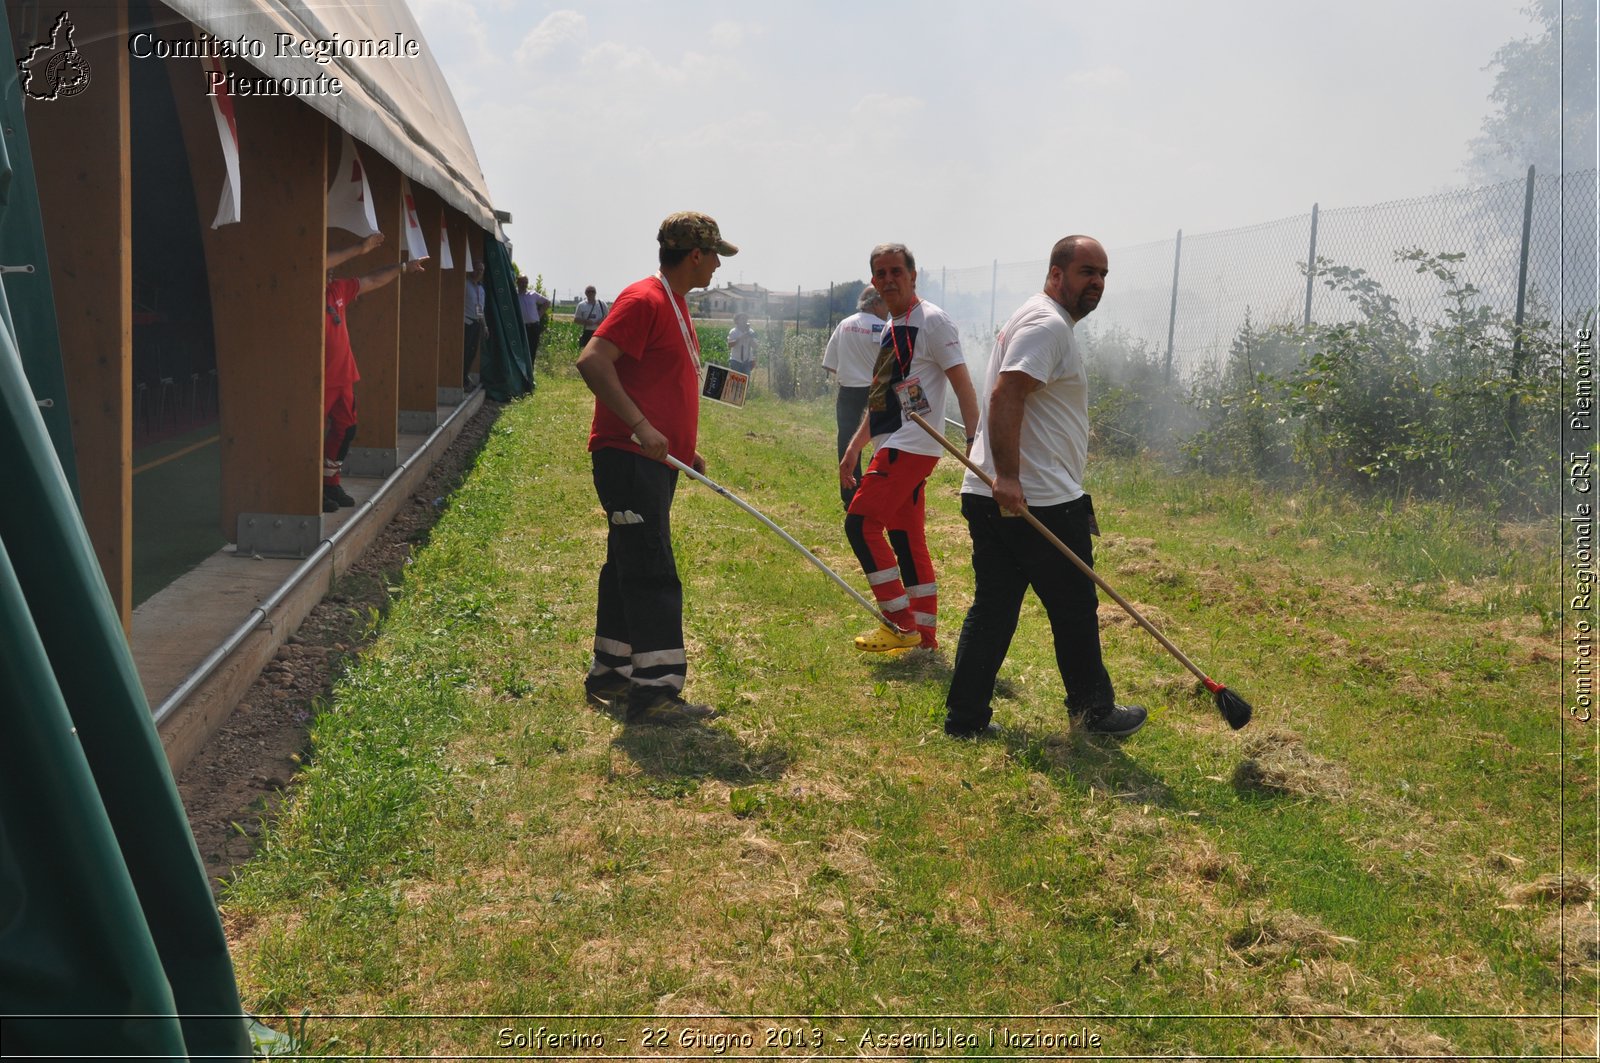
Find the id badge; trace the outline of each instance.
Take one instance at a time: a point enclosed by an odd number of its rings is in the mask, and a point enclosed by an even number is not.
[[[919,376],[913,376],[894,385],[903,413],[915,413],[926,418],[932,411],[924,390],[921,385]]]
[[[749,379],[747,375],[714,363],[707,363],[703,366],[701,395],[712,400],[737,407],[743,407],[747,396]]]

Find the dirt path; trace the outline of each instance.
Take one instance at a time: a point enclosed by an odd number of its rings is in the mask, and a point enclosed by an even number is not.
[[[374,636],[373,618],[385,612],[411,552],[425,543],[442,510],[436,501],[451,493],[471,465],[502,407],[487,400],[442,456],[422,486],[401,509],[261,673],[224,726],[180,774],[177,785],[213,889],[254,852],[264,823],[293,783],[317,700],[328,696],[335,679]]]

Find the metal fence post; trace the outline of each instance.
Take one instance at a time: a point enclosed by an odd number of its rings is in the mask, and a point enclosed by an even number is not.
[[[1181,254],[1182,229],[1179,229],[1176,236],[1169,327],[1165,359],[1164,382],[1170,384],[1172,376],[1172,364],[1174,343],[1176,312],[1178,297],[1179,269]]]
[[[991,300],[991,307],[989,323],[989,336],[993,337],[995,329],[995,321],[997,286],[998,260],[994,258],[992,269]]]
[[[827,309],[828,330],[831,335],[833,328],[834,296],[834,282],[830,282],[829,289]]]
[[[1312,320],[1312,303],[1316,273],[1316,253],[1319,215],[1319,204],[1314,203],[1311,214],[1310,237],[1306,271],[1307,275],[1303,327],[1309,328]]]
[[[1524,213],[1519,263],[1519,271],[1510,375],[1513,383],[1512,393],[1508,400],[1507,422],[1508,426],[1508,443],[1514,447],[1520,426],[1519,405],[1514,383],[1520,379],[1522,368],[1522,351],[1527,277],[1535,183],[1535,166],[1529,165],[1526,183]]]

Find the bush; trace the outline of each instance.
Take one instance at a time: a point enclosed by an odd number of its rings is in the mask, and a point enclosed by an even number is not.
[[[1171,454],[1174,440],[1195,422],[1173,387],[1165,379],[1165,358],[1118,327],[1104,334],[1086,330],[1083,338],[1089,383],[1091,451],[1098,454],[1133,455],[1148,452]]]
[[[1182,445],[1191,462],[1204,470],[1363,488],[1392,497],[1451,497],[1532,515],[1549,501],[1538,487],[1558,454],[1562,349],[1548,322],[1529,320],[1519,334],[1513,321],[1480,302],[1478,290],[1461,280],[1457,268],[1464,255],[1407,249],[1396,255],[1443,283],[1448,305],[1443,322],[1426,326],[1400,315],[1397,303],[1366,272],[1318,260],[1317,273],[1328,288],[1346,295],[1358,313],[1351,322],[1257,331],[1247,322],[1215,380],[1194,384],[1189,401],[1204,425]]]
[[[797,333],[790,329],[783,333],[770,362],[772,387],[775,394],[781,399],[808,400],[829,394],[832,388],[831,381],[821,364],[830,333],[822,329],[803,329]]]
[[[1248,475],[1271,481],[1291,480],[1296,472],[1293,428],[1281,409],[1287,400],[1287,380],[1301,362],[1305,339],[1293,328],[1278,326],[1259,331],[1248,317],[1232,343],[1226,361],[1215,374],[1192,382],[1186,402],[1199,421],[1199,426],[1179,447],[1194,467],[1210,473]]]

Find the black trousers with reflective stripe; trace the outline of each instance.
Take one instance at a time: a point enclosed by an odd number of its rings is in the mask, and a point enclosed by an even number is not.
[[[626,655],[596,653],[597,663],[619,670],[631,662],[631,679],[636,689],[641,686],[681,690],[687,670],[682,625],[683,597],[671,541],[670,512],[679,475],[676,469],[643,456],[611,448],[602,448],[592,453],[593,479],[608,522],[607,554],[598,579],[596,638],[627,649]]]

